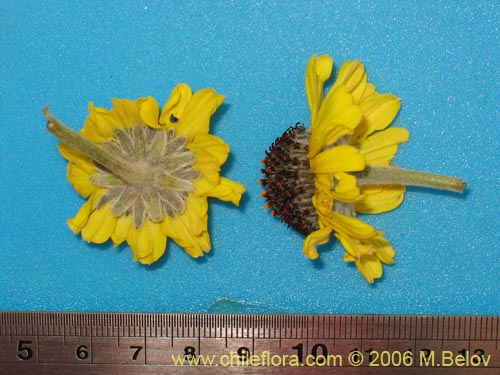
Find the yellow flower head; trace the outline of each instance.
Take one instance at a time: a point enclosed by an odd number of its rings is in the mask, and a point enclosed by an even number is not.
[[[408,140],[409,132],[402,128],[388,128],[400,109],[399,99],[391,94],[380,94],[368,81],[363,65],[358,61],[348,61],[341,68],[333,86],[327,95],[323,96],[323,85],[330,77],[334,62],[329,55],[313,56],[308,63],[306,73],[306,89],[311,115],[311,125],[309,129],[299,124],[289,129],[274,142],[263,161],[266,178],[260,182],[268,188],[263,193],[268,202],[265,207],[272,207],[271,214],[281,217],[287,224],[306,236],[303,247],[305,256],[314,260],[319,256],[315,245],[327,243],[332,232],[346,250],[344,261],[353,262],[369,284],[382,276],[382,263],[393,264],[394,251],[391,245],[378,230],[355,217],[357,212],[374,214],[389,211],[399,206],[404,198],[405,185],[418,185],[460,191],[466,186],[461,180],[418,172],[401,170],[390,164],[399,144]]]
[[[168,236],[193,257],[199,257],[210,250],[210,239],[207,228],[208,222],[208,196],[238,204],[245,189],[241,184],[220,176],[220,167],[227,159],[229,147],[223,140],[209,133],[210,118],[225,98],[209,88],[193,93],[187,84],[179,84],[172,92],[169,99],[161,111],[155,99],[151,97],[134,100],[113,99],[113,109],[107,110],[89,105],[89,116],[80,132],[76,133],[62,124],[45,109],[49,131],[62,140],[58,147],[61,153],[68,161],[68,179],[77,192],[88,199],[76,216],[68,222],[74,234],[80,233],[85,241],[102,244],[111,238],[116,247],[126,240],[134,254],[134,259],[144,264],[150,264],[158,260],[165,251]]]

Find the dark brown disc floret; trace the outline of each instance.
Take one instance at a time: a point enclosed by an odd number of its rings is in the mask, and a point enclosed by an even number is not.
[[[307,157],[310,134],[302,124],[298,123],[291,127],[271,145],[262,162],[265,166],[261,172],[267,177],[259,182],[267,188],[263,191],[263,196],[267,200],[266,207],[272,209],[271,214],[282,218],[283,221],[303,235],[307,235],[314,231],[319,229],[317,213],[312,203],[312,198],[315,192],[314,177]]]

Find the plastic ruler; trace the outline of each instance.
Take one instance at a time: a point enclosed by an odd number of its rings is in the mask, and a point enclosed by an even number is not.
[[[279,374],[496,374],[500,374],[500,316],[415,316],[393,315],[250,315],[198,314],[29,312],[0,312],[0,374],[97,374],[101,375],[130,374]]]

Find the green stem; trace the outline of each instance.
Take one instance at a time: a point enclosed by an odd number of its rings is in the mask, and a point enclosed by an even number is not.
[[[140,183],[146,180],[150,177],[150,171],[146,170],[143,165],[131,163],[118,156],[114,155],[104,148],[99,146],[68,127],[61,122],[51,114],[48,105],[43,109],[44,116],[47,120],[47,130],[53,135],[66,144],[80,151],[90,158],[94,161],[129,183]]]
[[[456,192],[463,192],[467,184],[462,179],[453,177],[430,173],[418,171],[402,169],[394,167],[368,166],[358,177],[358,183],[360,186],[367,185],[387,185],[391,184],[409,186],[415,186],[439,189]]]

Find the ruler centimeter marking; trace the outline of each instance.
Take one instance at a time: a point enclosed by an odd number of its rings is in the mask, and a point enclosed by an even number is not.
[[[238,372],[249,373],[276,374],[285,371],[289,374],[325,374],[329,373],[350,374],[500,374],[500,348],[499,344],[500,316],[418,316],[396,315],[260,315],[121,313],[21,312],[0,312],[0,374],[58,374],[62,373],[107,375],[126,374],[226,374]]]

